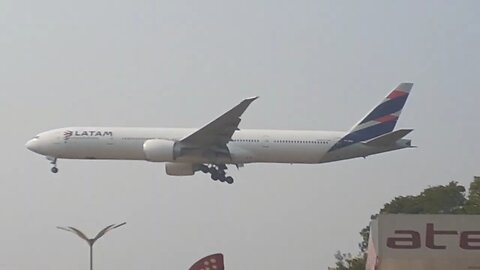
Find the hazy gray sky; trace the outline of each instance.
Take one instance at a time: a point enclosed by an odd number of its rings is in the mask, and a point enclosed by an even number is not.
[[[2,124],[0,210],[0,269],[88,269],[88,246],[74,236],[56,229],[56,225],[73,225],[92,235],[108,224],[127,221],[126,225],[97,242],[95,263],[98,269],[186,269],[201,256],[223,251],[228,269],[324,269],[333,264],[335,250],[356,251],[360,229],[368,223],[369,217],[395,196],[416,194],[426,187],[454,180],[466,185],[478,174],[480,153],[478,115],[480,55],[480,1],[185,1],[24,1],[2,0],[0,4],[0,118]],[[324,165],[287,165],[255,164],[231,173],[237,179],[234,185],[221,184],[202,174],[184,178],[166,176],[163,164],[122,161],[59,161],[60,174],[52,175],[46,160],[24,148],[24,143],[37,133],[53,128],[76,125],[178,127],[202,126],[249,95],[261,96],[244,115],[241,128],[346,130],[383,98],[388,91],[404,80],[416,83],[398,126],[416,130],[409,136],[419,148]]]

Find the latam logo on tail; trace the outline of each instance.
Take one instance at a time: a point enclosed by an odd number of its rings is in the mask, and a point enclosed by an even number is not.
[[[452,238],[458,239],[457,244],[456,244],[460,249],[469,250],[480,250],[480,231],[478,230],[465,231],[451,230],[443,230],[435,229],[434,223],[427,223],[424,235],[425,240],[424,245],[426,248],[434,250],[445,250],[450,247],[444,243],[448,242],[452,243]],[[422,238],[423,231],[418,231],[405,229],[394,230],[394,236],[388,237],[386,240],[387,247],[394,249],[418,249],[422,248]],[[444,244],[439,244],[443,239]]]

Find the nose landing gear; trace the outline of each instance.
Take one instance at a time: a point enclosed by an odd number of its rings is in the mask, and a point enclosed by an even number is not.
[[[53,157],[47,157],[48,160],[50,160],[50,164],[52,164],[51,172],[53,173],[57,173],[58,172],[57,163],[57,158]]]

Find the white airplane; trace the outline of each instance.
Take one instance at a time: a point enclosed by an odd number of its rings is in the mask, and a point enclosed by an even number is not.
[[[192,175],[199,171],[210,174],[212,179],[233,184],[233,178],[226,175],[227,165],[235,165],[239,168],[248,163],[294,163],[315,164],[368,156],[374,154],[412,147],[411,140],[403,139],[413,129],[404,129],[393,131],[413,84],[409,83],[401,83],[378,105],[348,131],[264,130],[255,130],[239,129],[240,117],[251,103],[259,97],[247,98],[221,116],[199,129],[107,127],[70,127],[51,130],[38,134],[26,143],[26,147],[32,151],[45,156],[51,161],[53,173],[57,173],[57,159],[97,159],[120,160],[144,160],[152,162],[165,162],[166,174],[179,176]]]

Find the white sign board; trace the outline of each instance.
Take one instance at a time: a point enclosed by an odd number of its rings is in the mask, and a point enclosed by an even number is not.
[[[377,270],[386,269],[390,270],[403,269],[421,270],[428,269],[442,270],[447,269],[464,270],[480,269],[480,215],[391,215],[380,215],[376,220],[372,220],[368,253],[367,270]]]

